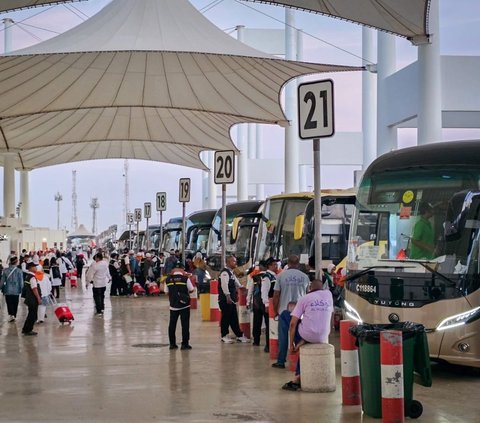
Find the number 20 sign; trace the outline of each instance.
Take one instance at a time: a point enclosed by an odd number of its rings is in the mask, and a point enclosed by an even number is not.
[[[299,127],[299,137],[302,139],[309,139],[333,136],[334,132],[333,81],[331,80],[312,81],[298,85],[298,105]]]
[[[232,149],[227,151],[216,151],[214,161],[214,180],[215,184],[229,184],[234,183],[235,171],[235,153]]]

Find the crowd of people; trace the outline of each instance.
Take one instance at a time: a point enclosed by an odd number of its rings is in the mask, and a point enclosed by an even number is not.
[[[102,317],[105,307],[105,296],[108,284],[111,283],[110,296],[136,296],[136,286],[148,295],[150,285],[161,286],[169,299],[170,316],[168,330],[170,350],[178,349],[176,338],[177,322],[181,321],[181,350],[193,349],[190,343],[190,295],[195,289],[191,276],[195,274],[198,284],[204,284],[209,277],[204,257],[200,254],[189,256],[183,263],[180,251],[171,251],[167,254],[163,253],[124,250],[122,254],[113,251],[109,256],[100,250],[94,252],[91,260],[82,252],[73,251],[66,253],[59,251],[50,251],[27,254],[25,250],[18,256],[12,252],[8,259],[8,267],[1,270],[0,286],[6,302],[10,323],[16,320],[20,297],[24,297],[28,312],[21,332],[26,336],[38,335],[33,326],[44,322],[47,307],[60,295],[60,287],[65,286],[67,275],[75,270],[80,278],[86,268],[84,279],[88,288],[91,284],[96,314]],[[221,313],[220,330],[220,341],[227,344],[251,342],[248,334],[244,334],[240,327],[237,308],[239,287],[247,289],[247,307],[253,314],[253,346],[260,346],[262,326],[266,327],[264,351],[269,353],[269,308],[272,304],[275,318],[278,322],[278,359],[271,367],[284,370],[288,351],[295,352],[306,343],[323,343],[328,342],[334,305],[332,276],[336,268],[330,264],[322,280],[315,279],[314,272],[300,271],[299,256],[292,255],[282,270],[275,259],[271,258],[251,268],[248,273],[246,287],[241,285],[237,276],[237,262],[235,256],[227,256],[225,267],[220,271],[218,302]],[[299,363],[294,379],[284,385],[283,389],[296,391],[301,388]]]

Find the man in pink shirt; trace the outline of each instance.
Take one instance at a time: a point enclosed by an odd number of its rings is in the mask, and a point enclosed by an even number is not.
[[[323,289],[323,284],[320,280],[316,279],[312,281],[309,293],[303,297],[300,298],[291,314],[290,333],[290,344],[289,348],[291,352],[297,352],[301,346],[307,343],[328,343],[328,339],[331,327],[331,317],[334,309],[333,302],[333,298],[331,292]],[[300,379],[300,359],[298,362],[294,380],[290,381],[283,385],[282,389],[295,391],[301,388]]]

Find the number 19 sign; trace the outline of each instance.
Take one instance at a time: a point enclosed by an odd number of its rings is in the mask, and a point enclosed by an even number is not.
[[[299,137],[302,139],[308,139],[328,137],[333,136],[334,132],[333,88],[333,80],[323,80],[305,83],[298,85],[298,105],[299,127]]]

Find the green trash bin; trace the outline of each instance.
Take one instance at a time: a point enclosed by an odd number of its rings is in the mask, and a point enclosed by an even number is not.
[[[422,414],[423,408],[420,402],[413,400],[413,382],[429,387],[432,383],[432,379],[428,346],[424,325],[409,322],[373,325],[369,324],[360,325],[350,328],[350,332],[357,338],[361,386],[362,408],[365,414],[371,417],[382,418],[381,370],[380,361],[380,332],[386,330],[398,330],[402,332],[403,346],[403,365],[405,416],[417,418]]]

